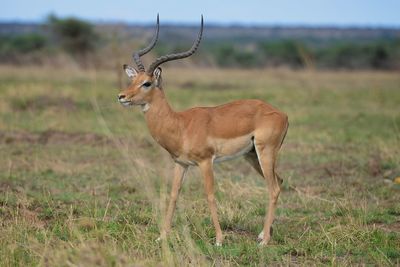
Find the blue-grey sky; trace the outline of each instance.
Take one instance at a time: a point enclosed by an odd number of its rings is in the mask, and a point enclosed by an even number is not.
[[[400,0],[273,0],[244,0],[238,1],[230,0],[200,0],[196,1],[160,0],[117,0],[109,1],[87,0],[70,0],[66,1],[50,0],[4,0],[0,9],[0,21],[43,21],[49,13],[53,13],[60,17],[73,16],[94,21],[115,21],[133,23],[153,23],[157,12],[159,12],[161,21],[165,23],[198,23],[200,14],[204,14],[206,23],[234,24],[301,25],[327,25],[350,26],[389,26],[400,27]]]

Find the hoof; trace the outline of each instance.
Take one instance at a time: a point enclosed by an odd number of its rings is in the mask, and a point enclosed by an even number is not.
[[[258,242],[259,241],[263,240],[264,236],[264,231],[261,231],[257,238]]]
[[[165,240],[167,235],[165,233],[161,233],[159,237],[154,241],[158,243],[159,243],[163,240]]]
[[[257,238],[258,241],[262,241],[264,238],[264,231],[261,231]],[[270,238],[273,234],[273,228],[271,225],[270,230]]]
[[[162,242],[161,241],[166,239],[167,235],[168,232],[164,231],[161,231],[160,235],[155,241],[158,243]]]
[[[263,240],[259,242],[259,246],[267,246],[269,241],[270,240]]]
[[[218,235],[218,237],[216,237],[215,246],[217,247],[221,247],[223,242],[224,238],[222,235]]]

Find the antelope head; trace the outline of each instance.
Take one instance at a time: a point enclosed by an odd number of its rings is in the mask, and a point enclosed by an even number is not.
[[[157,15],[157,25],[156,32],[150,44],[145,48],[133,53],[133,59],[137,66],[137,69],[125,64],[123,67],[126,73],[131,80],[130,85],[118,95],[118,100],[123,106],[140,105],[143,107],[148,107],[152,100],[154,94],[154,90],[162,90],[161,80],[161,71],[160,65],[166,62],[185,58],[194,54],[199,46],[202,37],[203,27],[203,16],[201,16],[201,27],[198,36],[196,40],[188,51],[174,54],[170,54],[159,57],[152,63],[146,71],[140,57],[149,52],[155,45],[158,39],[159,27],[159,18]]]

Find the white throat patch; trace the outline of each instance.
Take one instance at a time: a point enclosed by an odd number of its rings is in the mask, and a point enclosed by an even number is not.
[[[147,102],[146,104],[141,105],[142,111],[143,112],[145,113],[146,112],[149,110],[150,106]]]

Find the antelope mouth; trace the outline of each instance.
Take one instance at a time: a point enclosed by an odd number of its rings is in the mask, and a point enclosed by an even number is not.
[[[134,103],[130,100],[119,100],[119,102],[122,106],[127,107],[134,105]]]

